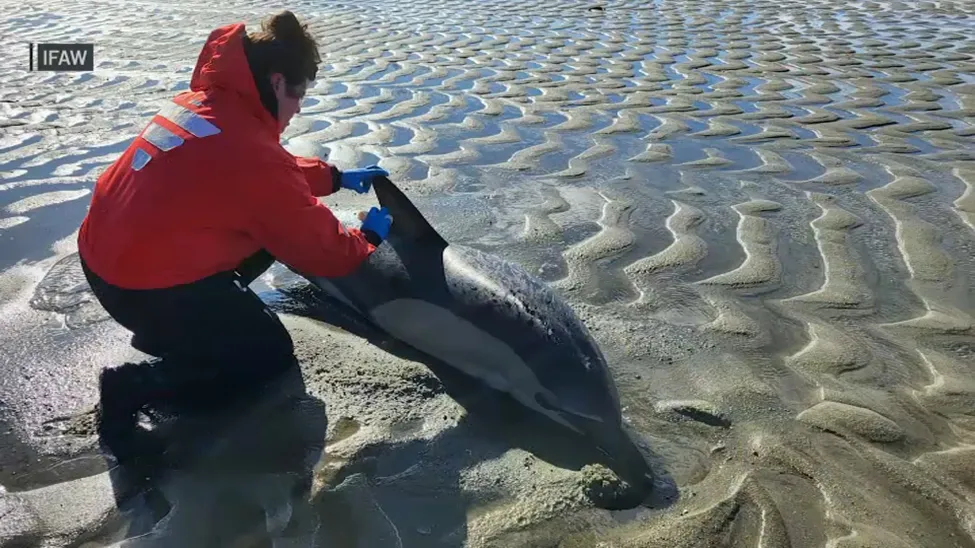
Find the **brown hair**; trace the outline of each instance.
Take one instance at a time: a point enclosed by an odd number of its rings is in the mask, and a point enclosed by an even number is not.
[[[292,11],[283,11],[263,20],[260,32],[249,32],[244,40],[244,50],[262,103],[272,116],[277,117],[277,101],[271,86],[269,76],[276,71],[284,76],[287,86],[287,92],[293,96],[298,96],[294,87],[315,78],[321,61],[316,40],[307,31],[307,25],[300,23]]]

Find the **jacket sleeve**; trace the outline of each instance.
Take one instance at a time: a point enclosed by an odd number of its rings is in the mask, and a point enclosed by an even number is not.
[[[311,157],[295,156],[296,164],[300,169],[310,189],[313,196],[321,197],[329,195],[340,190],[340,172],[336,167],[318,158]]]
[[[321,204],[312,194],[301,169],[293,164],[281,163],[247,176],[238,196],[243,199],[248,221],[247,232],[266,250],[281,262],[306,275],[326,277],[344,276],[355,270],[375,249],[360,230],[344,226],[325,205]]]

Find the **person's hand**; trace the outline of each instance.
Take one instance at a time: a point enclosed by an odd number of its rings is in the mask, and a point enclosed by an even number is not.
[[[388,177],[390,173],[376,165],[372,165],[365,168],[356,168],[340,172],[340,186],[361,193],[365,193],[370,190],[373,180],[379,177]]]
[[[372,207],[367,214],[360,211],[359,216],[362,223],[360,230],[365,234],[370,243],[377,246],[386,238],[393,220],[386,207],[380,208]]]

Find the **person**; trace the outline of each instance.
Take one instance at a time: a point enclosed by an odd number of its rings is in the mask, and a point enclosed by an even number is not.
[[[386,239],[392,220],[385,209],[372,207],[358,228],[345,227],[318,198],[345,189],[366,193],[374,180],[389,174],[377,166],[343,171],[322,159],[294,156],[280,145],[280,136],[299,109],[309,85],[315,80],[320,59],[317,43],[291,11],[284,11],[264,20],[260,32],[249,32],[241,22],[214,29],[204,43],[190,80],[190,88],[167,101],[123,153],[99,176],[77,240],[81,265],[95,297],[112,318],[132,333],[131,346],[153,357],[147,361],[103,369],[100,375],[99,434],[121,461],[125,447],[118,442],[136,423],[138,409],[153,402],[200,407],[228,395],[245,398],[257,394],[277,375],[296,366],[293,341],[279,318],[248,286],[277,260],[307,275],[333,277],[351,273]]]

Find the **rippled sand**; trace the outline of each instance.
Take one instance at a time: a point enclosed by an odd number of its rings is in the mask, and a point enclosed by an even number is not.
[[[320,151],[344,168],[380,161],[447,237],[513,258],[560,290],[586,320],[608,355],[629,419],[680,496],[658,507],[623,511],[600,510],[590,495],[594,471],[560,459],[572,451],[527,418],[492,425],[492,413],[466,413],[423,365],[390,354],[349,334],[280,308],[294,334],[311,392],[328,403],[328,449],[318,469],[316,508],[325,519],[321,536],[337,545],[436,546],[802,547],[863,548],[975,546],[975,122],[975,5],[965,0],[917,2],[762,1],[364,1],[349,4],[300,1],[286,6],[310,21],[324,52],[321,76],[283,140],[294,152]],[[70,253],[95,178],[174,92],[185,88],[202,42],[211,28],[239,19],[253,24],[274,8],[259,2],[169,3],[123,1],[67,4],[16,3],[0,15],[0,77],[0,365],[0,485],[0,540],[23,546],[102,545],[120,530],[89,425],[98,367],[134,357],[124,333],[92,302]],[[95,73],[27,73],[27,42],[95,41]],[[327,201],[344,216],[369,204],[370,197],[339,195]],[[261,282],[271,300],[283,272],[279,268]],[[345,464],[365,469],[335,487]]]

